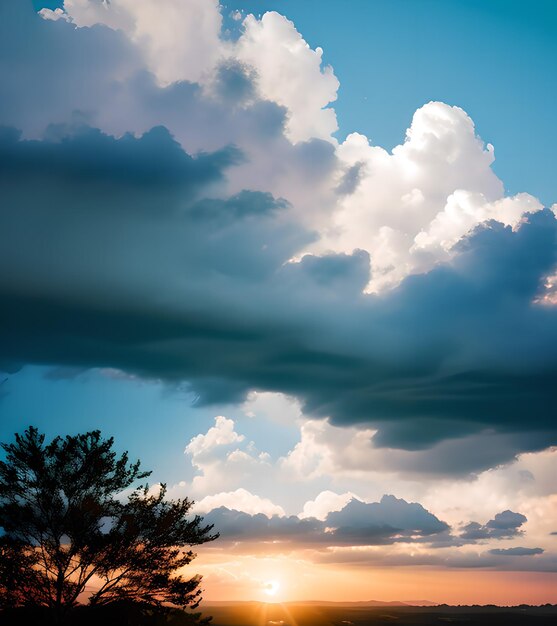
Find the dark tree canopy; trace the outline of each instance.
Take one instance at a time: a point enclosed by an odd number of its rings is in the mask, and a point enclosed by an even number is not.
[[[191,547],[213,540],[212,526],[204,526],[202,518],[190,514],[193,502],[187,499],[166,500],[166,485],[150,490],[147,485],[133,486],[151,473],[140,470],[140,462],[130,463],[127,452],[119,455],[113,449],[113,438],[103,439],[99,431],[57,438],[46,445],[44,435],[32,427],[16,437],[14,443],[1,444],[6,457],[0,464],[0,526],[3,530],[0,539],[0,607],[43,607],[61,621],[70,609],[85,603],[95,607],[131,604],[152,610],[170,606],[196,608],[200,599],[200,576],[185,578],[178,571],[195,557]]]

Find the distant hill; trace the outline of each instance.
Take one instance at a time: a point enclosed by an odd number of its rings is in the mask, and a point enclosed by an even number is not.
[[[296,605],[309,606],[316,605],[320,606],[355,607],[374,607],[419,606],[436,606],[438,604],[427,600],[405,601],[387,601],[367,600],[365,601],[347,601],[343,602],[323,601],[296,601],[285,603],[289,605]]]
[[[363,608],[368,607],[429,607],[438,606],[438,603],[426,600],[392,601],[379,601],[375,600],[355,601],[324,601],[318,600],[296,601],[291,601],[282,603],[278,602],[246,601],[217,601],[205,600],[202,605],[207,607],[214,606],[271,605],[304,606],[352,607],[355,608],[359,607]]]

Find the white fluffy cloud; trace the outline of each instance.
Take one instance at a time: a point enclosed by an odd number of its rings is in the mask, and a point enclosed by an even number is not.
[[[259,21],[251,14],[244,19],[244,32],[238,41],[235,53],[238,58],[256,69],[258,78],[257,82],[262,96],[288,108],[287,134],[294,141],[303,141],[313,138],[329,139],[337,129],[336,115],[334,110],[326,107],[332,102],[336,100],[339,83],[330,66],[322,67],[322,48],[312,50],[292,22],[276,12],[266,12]]]
[[[314,500],[307,501],[304,506],[302,512],[299,517],[303,519],[312,517],[321,520],[325,520],[328,514],[331,512],[339,511],[345,507],[352,499],[358,497],[350,492],[340,494],[327,490],[318,494]]]
[[[239,488],[234,491],[228,492],[223,492],[208,496],[195,503],[195,511],[201,513],[206,513],[214,509],[221,507],[225,507],[228,509],[243,512],[252,515],[263,514],[270,518],[274,515],[283,516],[285,515],[283,508],[275,504],[269,499],[255,495],[243,488]]]
[[[197,473],[189,486],[189,491],[194,497],[211,495],[224,490],[238,488],[248,482],[252,476],[256,476],[260,481],[265,481],[271,470],[270,458],[267,453],[256,450],[253,442],[246,442],[244,435],[238,434],[235,429],[234,420],[218,415],[215,419],[215,425],[204,434],[197,435],[189,442],[185,449],[185,453],[190,459],[193,467]]]
[[[215,425],[208,430],[206,434],[200,434],[194,437],[185,448],[185,453],[191,455],[194,460],[199,460],[214,452],[216,448],[229,445],[240,442],[244,440],[244,436],[236,433],[234,429],[234,421],[223,416],[217,416],[215,419]]]
[[[227,435],[221,439],[234,442],[232,446],[213,447],[215,457],[202,463],[192,455],[192,461],[202,473],[190,484],[183,483],[181,492],[203,498],[200,503],[202,512],[222,506],[250,514],[280,515],[297,513],[300,519],[315,518],[323,521],[329,513],[343,509],[352,498],[370,501],[381,497],[387,488],[408,501],[417,501],[456,529],[471,521],[486,524],[503,510],[518,511],[529,520],[524,525],[525,537],[519,539],[551,551],[557,502],[554,479],[557,450],[523,454],[509,463],[471,475],[448,477],[445,472],[430,473],[436,455],[440,455],[442,467],[448,454],[458,466],[462,458],[481,455],[484,449],[504,447],[504,440],[490,440],[489,436],[464,438],[442,443],[432,450],[410,451],[376,448],[373,442],[374,430],[331,426],[326,420],[307,420],[296,402],[280,394],[254,394],[244,407],[253,419],[272,424],[280,421],[283,411],[299,426],[299,440],[285,456],[273,459],[236,431],[232,421],[224,417]],[[417,480],[416,471],[421,467],[428,480]],[[204,441],[213,427],[205,434],[194,438],[197,442]],[[210,440],[221,440],[212,433]]]
[[[222,18],[218,0],[132,0],[64,0],[65,15],[79,28],[102,24],[114,30],[120,30],[141,50],[147,66],[163,85],[182,80],[198,82],[210,71],[221,54],[220,34]]]
[[[253,418],[270,420],[274,422],[286,425],[293,425],[298,420],[303,419],[303,414],[300,403],[296,398],[279,393],[252,391],[248,396],[242,408],[246,415]]]
[[[322,237],[310,249],[316,251],[350,252],[356,248],[370,252],[372,273],[369,289],[375,291],[394,286],[406,275],[430,270],[436,263],[450,259],[455,254],[450,248],[480,223],[493,219],[515,227],[524,213],[538,211],[543,207],[536,199],[526,193],[505,199],[503,185],[491,169],[494,158],[494,148],[489,143],[486,147],[477,135],[472,120],[461,108],[438,102],[430,102],[416,111],[403,143],[389,153],[380,147],[371,145],[367,137],[356,133],[349,135],[336,151],[347,172],[355,173],[351,191],[341,198],[331,220],[316,224]]]
[[[206,84],[211,82],[217,63],[224,59],[234,59],[247,64],[255,70],[259,96],[288,108],[287,135],[294,141],[304,141],[315,137],[329,140],[337,128],[335,110],[326,107],[336,99],[339,83],[330,66],[322,67],[322,48],[311,49],[292,22],[276,12],[267,12],[259,19],[249,14],[243,21],[243,33],[236,43],[221,40],[222,17],[218,0],[110,0],[65,0],[64,11],[43,10],[40,14],[46,19],[66,19],[80,28],[100,24],[122,32],[141,51],[147,66],[155,75],[161,86],[184,80]],[[242,16],[237,12],[234,19],[238,21]]]

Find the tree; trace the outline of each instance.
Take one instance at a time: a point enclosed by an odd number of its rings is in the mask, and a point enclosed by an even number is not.
[[[183,578],[178,571],[195,557],[191,547],[216,539],[219,534],[211,534],[212,526],[203,526],[201,517],[191,515],[192,501],[187,499],[167,500],[165,484],[153,490],[146,485],[132,486],[151,474],[141,470],[139,461],[130,464],[127,451],[119,456],[113,449],[113,438],[103,439],[99,431],[56,438],[48,444],[36,428],[30,427],[22,434],[16,434],[15,443],[1,444],[6,459],[0,462],[0,527],[4,530],[0,540],[0,607],[36,606],[48,608],[60,623],[73,607],[84,602],[96,607],[126,602],[161,611],[167,605],[196,608],[200,600],[200,577]]]

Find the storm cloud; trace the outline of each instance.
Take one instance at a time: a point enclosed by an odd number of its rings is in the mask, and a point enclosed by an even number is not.
[[[375,445],[408,449],[426,448],[443,439],[493,429],[505,433],[528,433],[516,443],[516,451],[542,448],[556,441],[554,428],[557,321],[554,308],[533,304],[542,278],[556,264],[556,219],[550,211],[534,214],[516,230],[491,222],[464,241],[455,260],[425,274],[407,277],[398,288],[382,295],[362,294],[368,275],[367,252],[303,257],[298,263],[288,261],[314,235],[296,223],[286,201],[248,190],[224,198],[218,183],[242,156],[235,148],[192,157],[183,152],[164,129],[155,129],[139,138],[112,139],[87,127],[55,139],[38,142],[19,139],[13,130],[3,130],[2,139],[1,287],[3,368],[12,372],[25,362],[82,367],[115,367],[141,376],[174,382],[188,381],[200,404],[239,400],[252,388],[282,391],[302,398],[307,414],[331,418],[332,423],[376,425]]]
[[[389,154],[354,136],[341,146],[329,135],[337,127],[331,108],[338,84],[331,69],[321,67],[321,53],[298,45],[303,63],[294,63],[282,41],[277,63],[301,73],[279,85],[270,80],[276,70],[270,37],[279,32],[285,41],[303,41],[291,23],[274,13],[261,20],[250,18],[228,59],[223,46],[203,59],[212,66],[197,67],[187,45],[179,50],[183,65],[164,55],[154,64],[151,47],[156,31],[143,38],[114,23],[99,24],[109,13],[97,13],[86,24],[77,4],[62,20],[45,22],[15,1],[4,5],[3,24],[18,24],[19,31],[3,26],[0,80],[7,97],[0,107],[0,261],[0,368],[13,373],[29,362],[61,368],[111,368],[190,389],[198,405],[241,402],[250,390],[279,391],[301,399],[305,415],[378,430],[372,439],[376,447],[433,452],[419,457],[423,471],[469,473],[511,460],[516,454],[556,445],[557,309],[541,302],[545,281],[557,264],[557,223],[554,213],[530,197],[503,198],[502,185],[490,169],[494,151],[477,139],[472,122],[461,109],[433,102],[417,111],[406,142]],[[199,49],[221,46],[219,8],[212,2]],[[459,439],[504,436],[505,446],[477,445],[474,454],[458,452]],[[401,166],[411,160],[419,171],[410,189]],[[293,86],[307,80],[312,101],[306,104]],[[30,63],[25,41],[32,41],[37,60]],[[365,213],[365,229],[355,218]],[[94,60],[84,71],[83,58]],[[341,237],[355,230],[357,239]]]

